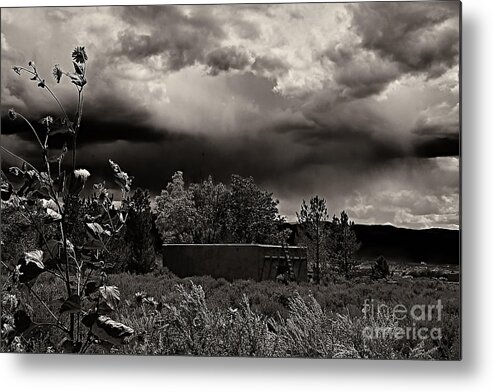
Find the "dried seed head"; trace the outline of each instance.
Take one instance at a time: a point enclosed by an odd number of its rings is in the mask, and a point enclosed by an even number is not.
[[[62,75],[63,77],[63,72],[60,68],[58,64],[56,64],[53,69],[52,72],[54,78],[57,82],[58,83],[60,82]]]

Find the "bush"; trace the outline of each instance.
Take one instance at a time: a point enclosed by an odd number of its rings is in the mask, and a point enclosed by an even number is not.
[[[146,273],[151,271],[155,266],[155,259],[154,238],[152,232],[152,223],[153,217],[151,211],[149,191],[138,188],[130,199],[129,203],[128,216],[126,221],[124,238],[126,243],[127,254],[126,271],[137,273]]]
[[[31,226],[28,218],[23,215],[14,205],[6,205],[6,203],[2,202],[1,219],[1,260],[9,266],[13,266],[17,261],[25,252],[38,246],[40,241],[39,236],[35,229]]]
[[[390,276],[390,269],[386,259],[382,256],[380,256],[374,261],[376,262],[372,265],[371,272],[371,278],[375,280],[382,279],[384,279]]]

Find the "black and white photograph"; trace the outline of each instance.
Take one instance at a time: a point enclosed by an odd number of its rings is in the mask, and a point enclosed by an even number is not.
[[[1,266],[1,353],[165,356],[422,360],[459,361],[462,357],[461,298],[461,3],[457,1],[362,2],[1,7]]]

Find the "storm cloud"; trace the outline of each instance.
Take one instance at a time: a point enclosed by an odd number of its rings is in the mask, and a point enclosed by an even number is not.
[[[89,58],[84,114],[79,141],[78,164],[91,170],[93,182],[111,175],[107,163],[109,157],[135,177],[135,185],[149,188],[154,195],[160,192],[175,171],[182,170],[189,181],[199,181],[212,173],[216,180],[228,182],[232,173],[251,176],[280,200],[280,212],[293,220],[302,200],[318,194],[326,198],[331,214],[346,208],[354,221],[366,223],[390,223],[405,227],[458,227],[460,127],[459,116],[459,2],[415,3],[398,3],[162,6],[4,9],[2,15],[1,113],[2,117],[2,145],[23,157],[41,163],[29,129],[19,121],[8,121],[7,110],[13,107],[32,121],[39,133],[43,132],[38,120],[46,115],[61,116],[48,93],[27,78],[16,75],[10,68],[34,60],[48,82],[53,64],[71,70],[70,53],[73,46],[85,45]],[[60,84],[49,82],[70,113],[75,112],[76,90],[63,78]],[[60,135],[49,142],[52,149],[60,149],[65,141]],[[2,154],[2,168],[19,163],[13,158]]]
[[[458,23],[460,6],[459,2],[436,2],[428,4],[417,2],[407,3],[372,3],[360,4],[350,7],[352,16],[352,27],[361,39],[362,46],[376,52],[384,58],[397,62],[405,71],[426,72],[429,77],[438,77],[448,69],[458,63],[459,49],[459,27]]]

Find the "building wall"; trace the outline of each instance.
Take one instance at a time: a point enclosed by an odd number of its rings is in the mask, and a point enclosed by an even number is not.
[[[164,244],[163,249],[163,265],[179,277],[209,275],[215,278],[224,278],[228,280],[241,279],[252,279],[257,281],[275,279],[277,274],[277,266],[284,254],[281,246],[246,244]],[[297,281],[307,281],[306,249],[301,247],[289,247],[289,253]]]

